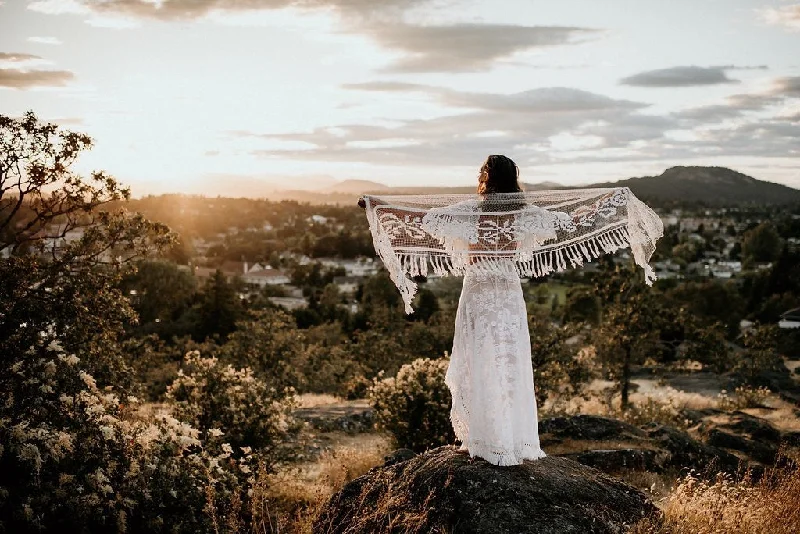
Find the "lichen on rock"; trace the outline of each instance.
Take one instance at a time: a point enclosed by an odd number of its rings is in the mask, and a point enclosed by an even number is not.
[[[315,521],[313,530],[315,534],[442,533],[489,534],[560,533],[620,533],[644,516],[657,512],[651,501],[637,489],[597,470],[569,459],[549,456],[538,460],[526,460],[522,465],[499,467],[449,445],[427,451],[403,461],[389,462],[352,481],[326,503]]]

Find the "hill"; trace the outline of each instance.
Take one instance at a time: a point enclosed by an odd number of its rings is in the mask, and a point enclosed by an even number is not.
[[[610,187],[629,186],[636,196],[645,201],[651,201],[659,204],[667,202],[685,202],[703,204],[711,206],[731,206],[751,204],[786,204],[800,201],[800,190],[779,184],[763,181],[724,167],[676,166],[665,170],[661,175],[631,178],[614,182],[595,183],[588,187]]]
[[[576,186],[566,186],[555,182],[523,183],[523,188],[528,191],[593,187],[610,187],[627,186],[642,200],[658,206],[673,204],[694,204],[710,206],[741,206],[751,204],[786,204],[800,202],[800,190],[776,183],[764,181],[724,167],[676,166],[666,170],[660,175],[629,178],[614,182],[601,182]],[[475,186],[391,186],[374,181],[350,179],[316,189],[284,189],[272,190],[268,195],[260,195],[272,200],[294,200],[316,204],[353,204],[360,194],[467,194],[475,192]]]

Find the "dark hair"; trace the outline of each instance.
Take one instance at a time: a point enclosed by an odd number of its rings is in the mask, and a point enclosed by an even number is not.
[[[519,170],[516,164],[509,158],[503,155],[490,155],[483,164],[480,169],[479,181],[477,189],[477,194],[506,193],[521,192],[522,190],[518,182],[519,174]]]

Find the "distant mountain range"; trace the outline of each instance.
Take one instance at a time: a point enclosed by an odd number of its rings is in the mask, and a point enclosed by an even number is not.
[[[627,186],[642,200],[656,204],[691,203],[712,206],[735,206],[751,204],[784,204],[800,202],[800,190],[779,184],[763,181],[724,167],[676,166],[665,170],[661,175],[629,178],[615,182],[605,182],[574,186],[566,186],[554,182],[524,183],[523,187],[526,191],[560,189],[573,189],[587,187],[614,187]],[[446,194],[475,193],[475,186],[438,186],[420,187],[390,186],[377,182],[365,180],[345,180],[318,190],[279,190],[269,195],[269,199],[289,199],[314,203],[354,203],[360,194]]]
[[[800,201],[800,190],[779,184],[763,181],[724,167],[676,166],[666,170],[660,175],[625,179],[617,182],[594,183],[591,187],[612,187],[629,186],[636,196],[645,201],[664,202],[684,202],[701,203],[711,206],[731,206],[751,204],[787,204]]]

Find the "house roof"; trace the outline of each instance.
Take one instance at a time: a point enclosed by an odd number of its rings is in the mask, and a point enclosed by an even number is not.
[[[254,277],[264,278],[289,277],[285,271],[277,269],[265,269],[265,270],[250,272],[242,276],[245,278],[256,278]]]

